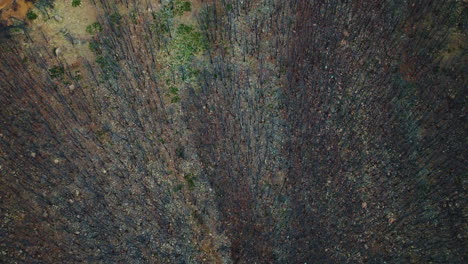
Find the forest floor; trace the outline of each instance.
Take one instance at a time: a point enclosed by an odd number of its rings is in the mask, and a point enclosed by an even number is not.
[[[408,0],[353,1],[217,0],[66,0],[0,0],[0,262],[13,263],[334,263],[464,263],[466,238],[466,83],[467,1]]]

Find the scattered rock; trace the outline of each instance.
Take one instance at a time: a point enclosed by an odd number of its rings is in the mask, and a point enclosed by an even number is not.
[[[63,20],[63,18],[62,17],[58,15],[54,15],[53,18],[53,19],[58,22],[62,22]]]

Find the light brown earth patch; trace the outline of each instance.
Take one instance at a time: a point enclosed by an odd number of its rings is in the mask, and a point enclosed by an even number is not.
[[[25,18],[28,11],[33,5],[33,2],[30,0],[0,0],[0,23],[8,25],[13,25],[15,19],[23,20]]]

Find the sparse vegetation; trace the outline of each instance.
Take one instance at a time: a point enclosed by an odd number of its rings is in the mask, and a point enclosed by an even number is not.
[[[183,147],[178,147],[176,150],[176,154],[178,158],[185,159],[186,157],[185,152],[185,148]]]
[[[171,86],[169,90],[170,94],[175,95],[177,95],[179,90],[178,89],[177,87],[173,86]]]
[[[131,11],[129,14],[130,19],[132,23],[137,24],[138,20],[138,15],[136,11]]]
[[[82,76],[80,71],[75,71],[74,75],[73,76],[73,80],[78,81],[82,80],[83,77]]]
[[[56,10],[43,9],[33,24],[20,21],[0,32],[0,106],[0,161],[1,227],[0,259],[8,263],[237,263],[465,263],[466,256],[464,230],[466,131],[466,75],[463,1],[412,0],[408,1],[295,1],[275,0],[253,1],[214,0],[200,1],[104,1],[84,1],[81,8],[70,8],[71,1],[56,2]],[[73,25],[89,7],[95,10]],[[13,36],[9,31],[15,28],[26,34]]]
[[[176,103],[180,102],[180,96],[176,95],[171,98],[171,103]]]
[[[71,4],[73,8],[74,7],[79,7],[81,4],[81,0],[72,0]]]
[[[174,14],[178,16],[180,16],[184,14],[184,12],[190,12],[191,10],[191,2],[187,1],[176,0],[174,4]]]
[[[182,64],[188,63],[193,56],[202,51],[207,47],[207,43],[200,31],[195,30],[193,26],[189,25],[181,24],[177,27],[176,34],[177,34],[172,43],[172,47],[175,51],[175,57],[179,65]]]
[[[176,184],[178,185],[174,186],[173,190],[174,192],[178,192],[182,190],[184,185],[182,184]]]
[[[48,70],[51,78],[54,79],[62,79],[64,75],[65,71],[63,66],[54,66]]]
[[[103,54],[101,55],[100,55],[96,58],[96,62],[100,67],[102,71],[104,80],[115,79],[116,79],[119,73],[119,68],[118,64],[112,56]]]
[[[110,22],[117,25],[120,24],[122,17],[120,13],[116,12],[115,12],[109,16],[109,18]]]
[[[99,44],[95,41],[90,41],[92,42],[89,42],[88,46],[90,50],[94,53],[98,55],[102,54],[102,52]]]
[[[33,20],[37,19],[38,15],[32,10],[29,10],[27,14],[26,15],[27,19],[32,20]]]
[[[189,173],[184,175],[184,179],[185,179],[188,186],[190,190],[194,189],[195,186],[195,182],[196,178],[193,173]]]
[[[35,1],[35,6],[40,10],[44,10],[44,11],[49,8],[54,8],[54,1],[56,0],[39,0]]]
[[[91,24],[86,27],[86,32],[90,34],[95,34],[101,32],[103,30],[102,26],[99,22],[95,22]]]

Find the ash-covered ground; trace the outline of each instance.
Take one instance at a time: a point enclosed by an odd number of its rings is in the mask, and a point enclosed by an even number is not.
[[[0,0],[0,263],[234,263],[467,263],[466,148],[466,96],[468,1],[462,0],[149,0]]]

